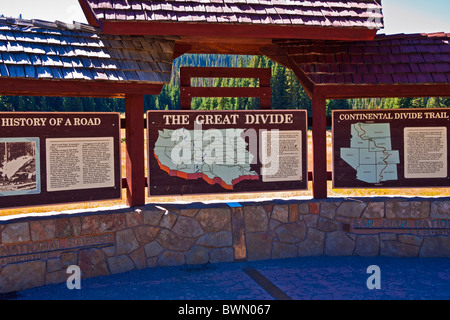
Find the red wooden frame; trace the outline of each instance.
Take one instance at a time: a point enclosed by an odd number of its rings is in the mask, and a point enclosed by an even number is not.
[[[450,97],[450,83],[445,84],[397,84],[389,85],[385,84],[371,85],[313,85],[313,94],[323,94],[329,99],[339,99],[362,98],[378,98],[401,97]]]
[[[330,175],[326,167],[326,131],[327,127],[326,108],[326,99],[335,99],[373,97],[411,97],[450,96],[450,84],[419,84],[407,85],[403,84],[383,85],[323,85],[314,83],[272,39],[303,39],[352,41],[373,40],[377,34],[377,29],[324,27],[235,24],[203,23],[187,23],[136,21],[111,21],[97,20],[86,0],[78,0],[90,24],[101,28],[105,34],[138,35],[177,36],[174,58],[186,52],[205,53],[226,53],[255,54],[259,52],[287,67],[292,69],[312,101],[313,124],[313,170],[311,174],[314,198],[327,198],[327,181]],[[124,185],[127,185],[127,199],[130,206],[145,205],[145,195],[144,130],[144,94],[160,94],[163,84],[153,84],[85,81],[26,79],[1,78],[0,95],[92,97],[104,97],[125,98],[126,117],[127,161],[127,172]],[[238,68],[182,68],[180,77],[181,85],[181,109],[190,109],[191,97],[196,96],[218,97],[225,96],[247,97],[252,96],[261,97],[261,108],[269,108],[272,92],[270,86],[270,73],[264,74],[264,69]],[[257,88],[195,88],[190,86],[191,77],[214,77],[259,78],[261,86]],[[267,41],[273,42],[272,46]]]
[[[270,87],[270,83],[272,75],[270,68],[235,68],[213,67],[181,67],[180,70],[180,82],[182,86],[190,86],[190,79],[195,77],[204,78],[258,78],[260,82],[260,87]]]
[[[15,78],[1,78],[0,95],[43,96],[54,96],[77,97],[92,97],[115,98],[124,98],[126,94],[140,94],[159,95],[164,84],[155,84],[108,82],[64,80],[49,80],[37,79]]]
[[[260,98],[260,105],[261,109],[270,109],[271,104],[272,90],[270,86],[271,72],[271,68],[224,68],[210,67],[206,68],[200,67],[180,67],[180,106],[181,110],[191,110],[191,98],[196,97],[256,97]],[[222,87],[218,88],[212,87],[191,87],[191,78],[255,78],[259,79],[260,87]]]
[[[306,26],[286,26],[258,24],[242,24],[196,23],[165,22],[133,21],[114,21],[96,20],[105,34],[138,35],[145,35],[190,36],[213,37],[239,38],[301,39],[354,41],[367,40],[373,40],[377,32],[377,29],[359,28],[342,28],[338,27]]]
[[[100,23],[96,20],[95,15],[91,9],[91,8],[87,3],[85,0],[80,0],[78,1],[89,24],[98,27],[100,26]]]

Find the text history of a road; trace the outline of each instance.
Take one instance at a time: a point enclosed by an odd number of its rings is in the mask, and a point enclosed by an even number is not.
[[[120,149],[120,113],[47,113],[43,112],[27,113],[0,113],[0,207],[29,206],[59,203],[114,199],[121,198]]]

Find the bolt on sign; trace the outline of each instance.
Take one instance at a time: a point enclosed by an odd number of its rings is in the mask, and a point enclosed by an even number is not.
[[[0,117],[0,207],[4,208],[111,199],[121,198],[120,147],[120,113],[5,113],[1,112]]]
[[[364,110],[336,111],[332,112],[333,132],[333,188],[374,188],[419,187],[446,187],[450,186],[449,162],[450,109],[395,109],[393,110]]]
[[[173,195],[215,193],[296,190],[307,189],[307,116],[305,110],[277,111],[149,111],[147,114],[149,186],[149,195]]]

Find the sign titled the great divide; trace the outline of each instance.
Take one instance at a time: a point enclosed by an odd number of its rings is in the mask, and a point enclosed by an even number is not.
[[[148,129],[149,195],[171,195],[239,192],[274,191],[307,189],[307,120],[306,111],[302,110],[280,111],[149,111],[147,115]]]
[[[120,113],[7,113],[1,112],[0,117],[0,208],[100,200],[121,198],[120,149]]]
[[[333,127],[333,187],[338,188],[384,188],[407,187],[446,187],[450,185],[449,167],[450,109],[411,109],[334,111],[332,115]]]

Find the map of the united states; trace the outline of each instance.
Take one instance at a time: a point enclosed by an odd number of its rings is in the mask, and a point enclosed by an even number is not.
[[[250,165],[254,157],[247,149],[247,144],[241,136],[244,129],[204,130],[188,130],[183,128],[175,130],[166,129],[158,131],[158,138],[155,144],[154,151],[159,167],[171,176],[176,176],[185,179],[202,179],[211,185],[218,184],[228,190],[233,190],[234,185],[244,180],[258,180],[259,176],[256,172],[251,170]]]
[[[341,148],[340,153],[341,158],[356,170],[356,179],[369,183],[377,184],[385,181],[394,180],[398,180],[397,166],[400,162],[399,154],[399,150],[392,150],[391,141],[391,133],[389,123],[363,123],[359,122],[351,125],[351,133],[352,137],[350,143],[350,148]]]

